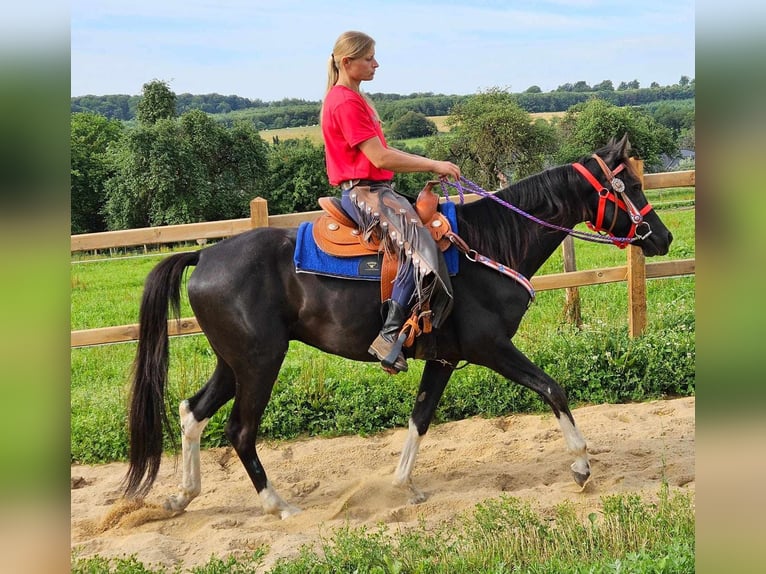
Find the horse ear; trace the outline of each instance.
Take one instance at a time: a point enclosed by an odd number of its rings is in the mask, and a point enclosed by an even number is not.
[[[608,165],[614,166],[620,163],[629,157],[630,147],[627,131],[619,141],[615,137],[611,137],[604,147],[596,151],[596,154],[600,156]]]
[[[617,144],[618,154],[621,157],[625,158],[629,157],[630,150],[631,148],[627,132],[626,132]]]

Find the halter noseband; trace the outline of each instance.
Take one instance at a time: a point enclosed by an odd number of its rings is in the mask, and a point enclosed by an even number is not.
[[[595,224],[589,221],[585,223],[595,232],[603,232],[614,238],[613,230],[617,217],[617,209],[615,209],[611,224],[608,229],[604,229],[604,219],[607,200],[612,201],[617,207],[627,213],[632,222],[630,231],[627,236],[628,239],[644,239],[652,233],[649,224],[643,221],[643,217],[653,209],[649,202],[639,211],[625,193],[625,183],[615,176],[625,169],[626,165],[622,162],[613,172],[597,154],[591,156],[596,160],[605,176],[611,189],[604,187],[588,169],[578,162],[571,165],[589,182],[599,195],[599,202]],[[630,242],[613,239],[612,243],[621,248],[625,248]],[[645,225],[647,230],[644,234],[637,234],[639,225]]]

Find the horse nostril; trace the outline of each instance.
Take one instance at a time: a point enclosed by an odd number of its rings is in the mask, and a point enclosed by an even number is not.
[[[668,241],[669,245],[671,242],[672,244],[673,238],[672,232],[668,231]]]

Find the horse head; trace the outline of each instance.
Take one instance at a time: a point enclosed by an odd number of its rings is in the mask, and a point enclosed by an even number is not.
[[[660,219],[645,196],[641,181],[629,161],[630,145],[627,134],[620,141],[612,139],[607,145],[572,166],[590,183],[586,204],[588,224],[593,230],[604,233],[612,237],[615,244],[621,247],[631,244],[640,247],[646,256],[665,255],[672,241],[672,234]]]

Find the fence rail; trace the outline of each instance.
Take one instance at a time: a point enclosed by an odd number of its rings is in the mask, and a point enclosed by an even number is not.
[[[550,274],[533,277],[531,282],[536,291],[551,290],[626,281],[628,273],[628,265],[617,267]],[[139,337],[138,324],[71,331],[71,348],[136,341]],[[695,259],[678,260],[652,263],[646,264],[646,278],[656,278],[690,275],[695,274]],[[169,335],[173,336],[196,334],[202,332],[194,316],[168,322]]]
[[[267,201],[256,197],[250,203],[251,217],[233,220],[76,235],[71,236],[71,252],[210,239],[232,236],[257,227],[297,227],[301,222],[314,220],[322,211],[317,211],[280,215],[268,215]],[[645,279],[694,275],[696,271],[695,259],[686,259],[646,263],[639,248],[630,245],[627,265],[616,267],[541,275],[531,278],[532,285],[538,291],[585,286],[624,281],[629,283],[629,331],[632,336],[640,335],[646,325],[646,304]],[[71,331],[70,344],[71,348],[127,342],[138,340],[138,324]],[[695,171],[686,171],[643,175],[644,189],[656,189],[695,186]],[[200,333],[201,329],[194,317],[168,321],[169,335],[174,336]],[[469,203],[480,198],[475,194],[465,194],[465,201]]]

